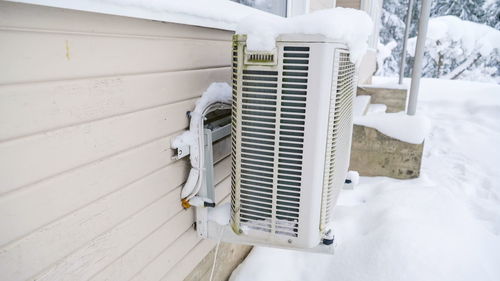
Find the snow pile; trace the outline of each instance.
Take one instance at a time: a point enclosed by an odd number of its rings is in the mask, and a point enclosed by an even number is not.
[[[335,237],[338,245],[334,256],[285,250],[256,247],[232,275],[231,281],[313,281],[341,280],[346,281],[415,281],[420,280],[461,281],[500,281],[500,191],[498,162],[500,151],[496,149],[500,141],[500,85],[458,81],[422,79],[419,112],[432,118],[432,127],[424,148],[421,178],[413,180],[399,180],[382,177],[361,177],[360,182],[353,190],[343,190],[334,213]]]
[[[466,55],[478,52],[483,56],[487,56],[495,49],[500,49],[500,31],[489,26],[469,21],[462,20],[454,16],[443,16],[430,19],[428,28],[427,41],[435,42],[434,48],[427,51],[432,51],[431,56],[436,56],[440,52],[447,51],[451,46],[452,42],[460,42],[461,44],[460,52],[464,52]],[[416,37],[408,39],[408,52],[413,56],[415,52],[416,42]]]
[[[383,104],[370,104],[366,113],[366,115],[381,113],[385,113],[387,109],[387,105]]]
[[[216,223],[220,225],[228,225],[229,223],[231,214],[230,213],[230,203],[225,203],[220,205],[219,205],[214,208],[209,208],[208,211],[208,220]]]
[[[499,71],[498,64],[500,57],[500,31],[489,26],[469,21],[462,20],[454,16],[444,16],[430,19],[428,33],[426,41],[426,58],[424,70],[431,66],[436,66],[435,73],[436,77],[442,77],[448,79],[455,79],[461,77],[478,80],[482,76],[490,80],[500,82],[499,78],[491,78]],[[415,37],[408,40],[408,52],[413,56],[415,52],[416,41]]]
[[[211,104],[218,102],[227,103],[231,103],[232,99],[231,92],[231,87],[227,83],[223,82],[213,82],[202,95],[201,98],[196,101],[195,109],[191,112],[191,116],[198,115],[202,114],[202,110]]]
[[[278,36],[282,34],[320,34],[332,39],[346,42],[349,48],[352,62],[358,62],[362,57],[368,48],[367,41],[373,30],[373,24],[371,18],[363,11],[345,8],[335,8],[322,10],[308,14],[290,18],[286,18],[264,15],[252,15],[241,21],[236,30],[236,34],[247,34],[247,48],[251,51],[272,51],[275,47],[275,41]]]
[[[245,17],[251,14],[257,14],[266,15],[267,13],[227,0],[211,0],[208,4],[206,0],[193,0],[171,1],[143,0],[102,0],[102,1],[118,5],[143,9],[160,13],[175,13],[180,16],[197,17],[222,23],[229,29],[234,29],[237,23]]]
[[[371,98],[371,96],[367,95],[359,95],[354,98],[353,111],[353,116],[359,116],[364,115],[369,105]]]
[[[348,171],[346,178],[346,179],[350,180],[353,185],[357,185],[359,182],[360,176],[358,172],[356,171]]]
[[[181,198],[186,198],[191,199],[198,191],[202,183],[203,165],[202,155],[200,155],[200,147],[203,143],[199,135],[203,133],[202,119],[206,109],[212,104],[218,102],[230,104],[232,98],[231,95],[231,87],[226,83],[212,83],[196,103],[195,109],[191,112],[190,129],[172,140],[171,145],[172,149],[176,149],[186,145],[190,146],[190,160],[192,168],[191,168],[188,179],[183,188],[181,194]]]
[[[232,98],[231,95],[231,87],[227,83],[223,82],[216,82],[212,83],[202,95],[201,98],[196,101],[195,108],[191,113],[191,120],[197,121],[202,115],[204,109],[209,105],[216,102],[230,103]],[[171,146],[172,148],[176,149],[186,145],[192,146],[190,150],[190,155],[197,154],[194,152],[198,151],[197,145],[198,133],[197,131],[189,130],[180,135],[173,139]]]
[[[182,0],[177,1],[173,0],[84,0],[73,1],[53,0],[16,0],[19,2],[39,4],[55,7],[79,10],[124,16],[176,23],[204,26],[230,30],[234,30],[240,20],[252,14],[256,14],[267,15],[268,13],[262,11],[251,7],[228,0]]]
[[[450,42],[438,42],[444,44],[438,46],[430,42],[424,56],[423,73],[425,77],[433,77],[438,78],[448,74],[459,66],[463,66],[455,74],[464,70],[457,78],[448,77],[454,79],[464,79],[474,81],[484,81],[500,83],[500,68],[498,64],[500,57],[500,50],[494,51],[488,56],[477,57],[477,53],[470,56],[464,55],[464,50],[459,50],[461,42],[454,42],[451,48],[443,47]],[[479,23],[500,30],[500,19],[497,14],[500,9],[500,0],[486,0],[477,1],[463,0],[441,1],[433,1],[430,14],[432,18],[444,16],[456,16],[464,21],[463,25],[454,23],[457,19],[452,20],[448,23],[442,23],[448,27],[429,30],[431,36],[436,37],[437,33],[445,35],[442,41],[448,36],[443,29],[453,29],[452,33],[470,33],[467,29],[474,29],[476,39],[483,40],[484,27],[473,27]],[[395,0],[384,0],[383,5],[381,23],[379,53],[377,75],[394,76],[399,73],[399,66],[402,50],[405,21],[407,9],[407,1]],[[412,64],[412,59],[407,57],[405,71],[405,75],[410,76]],[[410,31],[411,36],[417,33],[418,24],[410,24]],[[419,11],[419,2],[414,1],[413,11]],[[438,57],[431,58],[431,53],[435,53],[439,48]],[[418,13],[414,13],[413,22],[418,21]],[[397,43],[394,49],[393,41]],[[468,64],[470,67],[464,69]],[[493,30],[489,29],[488,33]]]
[[[377,45],[377,66],[380,68],[376,71],[379,72],[383,72],[386,70],[380,66],[384,66],[384,63],[386,60],[391,58],[393,50],[398,46],[397,42],[393,40],[392,40],[386,44],[383,44],[379,41]]]
[[[429,130],[429,123],[427,119],[421,116],[411,116],[407,115],[403,112],[398,113],[374,113],[367,115],[359,116],[355,116],[353,123],[357,125],[361,125],[373,128],[388,136],[395,138],[408,143],[419,144],[423,142]]]

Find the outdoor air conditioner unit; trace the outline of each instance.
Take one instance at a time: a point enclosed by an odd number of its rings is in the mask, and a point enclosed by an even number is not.
[[[331,232],[332,211],[347,174],[351,147],[352,125],[352,109],[356,86],[356,75],[355,66],[349,59],[347,45],[320,35],[283,35],[277,38],[275,50],[268,52],[251,52],[246,49],[246,35],[235,35],[233,39],[232,64],[233,91],[231,128],[232,154],[231,233],[225,233],[223,241],[327,252],[332,241]]]

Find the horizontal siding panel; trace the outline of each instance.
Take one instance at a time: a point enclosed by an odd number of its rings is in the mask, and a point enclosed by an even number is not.
[[[0,197],[0,241],[2,245],[27,234],[44,225],[90,203],[95,200],[132,182],[140,179],[172,162],[173,150],[165,149],[170,142],[170,136],[146,144],[97,162],[92,163],[86,166],[22,189],[4,196]]]
[[[184,264],[183,272],[188,270],[186,258],[194,252],[206,254],[210,250],[198,237],[192,226],[194,218],[193,209],[184,211],[179,203],[180,190],[189,173],[189,159],[174,161],[170,141],[188,127],[186,112],[193,109],[195,101],[211,82],[230,81],[231,32],[198,27],[0,1],[0,60],[4,67],[0,67],[0,230],[0,280],[18,281],[31,280],[159,280],[179,264]],[[214,143],[216,201],[227,200],[230,189],[230,137]],[[200,260],[191,257],[193,268]]]
[[[104,238],[100,237],[91,242],[88,248],[78,251],[80,247],[98,235],[106,231],[117,231],[121,235],[119,222],[136,215],[145,207],[163,197],[154,207],[159,208],[167,219],[180,211],[180,186],[186,178],[189,171],[189,165],[184,161],[177,161],[172,164],[155,172],[150,175],[90,204],[63,218],[39,229],[33,233],[4,247],[0,253],[0,280],[23,280],[37,273],[58,260],[76,251],[77,257],[71,256],[59,262],[57,268],[39,276],[40,280],[68,280],[85,275],[81,270],[86,267],[86,263],[78,264],[77,268],[72,268],[79,259],[80,263],[86,259],[95,266],[105,266],[95,261],[106,260],[106,256],[97,256],[101,254],[109,254],[113,241],[106,245],[99,244]],[[221,161],[222,155],[214,159],[219,162],[215,167],[215,180],[220,181],[229,175],[229,157]],[[214,151],[224,151],[226,156],[229,151],[229,147],[225,145],[214,146]],[[224,185],[216,195],[227,194],[228,190]],[[127,241],[122,235],[117,241],[121,245]],[[90,251],[97,251],[94,256],[90,255]],[[135,226],[129,229],[137,231],[136,227],[144,226]],[[88,273],[94,272],[87,268]]]
[[[170,271],[159,280],[164,281],[183,281],[191,272],[195,266],[199,264],[202,260],[216,245],[216,241],[210,240],[200,240]]]
[[[230,75],[229,67],[198,70],[160,73],[77,80],[69,80],[40,83],[27,83],[4,86],[0,86],[0,141],[85,122],[131,112],[197,97],[214,81],[228,82]]]
[[[93,13],[22,4],[0,1],[0,26],[7,28],[21,30],[55,31],[71,33],[77,33],[98,34],[102,36],[156,37],[163,37],[170,38],[174,37],[185,38],[192,38],[214,40],[231,40],[232,32],[216,29],[162,22]]]
[[[336,7],[352,8],[356,9],[360,9],[361,7],[361,0],[337,0],[336,3]]]
[[[157,259],[150,264],[132,279],[130,281],[158,280],[170,269],[175,265],[177,261],[177,257],[181,257],[189,250],[191,245],[198,243],[200,239],[197,233],[194,229],[190,229],[182,234],[176,241],[163,251]]]
[[[102,271],[93,276],[89,280],[95,281],[100,280],[104,281],[117,280],[128,280],[143,268],[147,262],[155,258],[163,248],[160,247],[163,245],[171,245],[180,238],[180,236],[193,227],[193,223],[195,219],[194,210],[190,209],[188,210],[183,210],[172,219],[164,224],[157,230],[133,247],[128,252],[121,256]]]
[[[180,186],[188,174],[188,167],[185,162],[180,161],[160,170],[148,177],[133,183],[120,190],[100,199],[85,207],[55,222],[41,228],[31,234],[4,247],[0,253],[0,271],[5,280],[23,280],[38,272],[82,246],[96,236],[114,227],[118,224],[169,192],[175,192],[175,197],[179,198]]]
[[[159,138],[163,137],[187,127],[188,123],[186,112],[194,108],[195,98],[181,102],[167,105],[142,111],[75,126],[69,127],[8,142],[0,143],[0,171],[0,177],[2,181],[0,187],[0,193],[4,193],[25,185],[82,165]]]
[[[201,240],[198,236],[196,231],[192,228],[191,228],[182,235],[174,244],[170,245],[166,248],[152,261],[147,266],[131,279],[131,281],[156,280],[160,280],[168,271],[172,269],[177,262],[191,250],[191,245],[196,245]],[[219,184],[218,190],[219,192],[216,196],[217,202],[220,203],[228,194],[230,187],[230,179],[227,178]],[[194,263],[193,267],[197,264],[198,263]]]
[[[198,265],[207,254],[216,246],[216,242],[212,240],[206,239],[201,239],[186,255],[179,259],[175,266],[168,271],[160,280],[163,281],[182,281],[190,274],[194,267]],[[220,203],[230,202],[230,197],[228,196]]]
[[[40,81],[110,76],[206,68],[221,67],[230,65],[231,41],[216,41],[175,38],[159,40],[118,37],[110,37],[52,33],[28,32],[23,32],[4,30],[0,28],[0,60],[5,67],[0,68],[0,84]]]
[[[172,192],[168,193],[138,213],[130,217],[125,221],[114,227],[112,230],[98,236],[81,248],[59,262],[52,268],[35,278],[36,280],[45,281],[56,280],[65,281],[87,280],[93,275],[126,252],[151,233],[161,231],[157,228],[164,229],[161,242],[165,240],[171,243],[182,233],[192,226],[193,220],[192,211],[184,211],[180,203],[179,192],[181,188],[177,188]],[[227,176],[227,168],[231,159],[227,158],[216,166],[215,182],[217,183]],[[142,262],[139,259],[140,253],[135,258],[135,263],[127,263],[128,271]],[[115,276],[106,280],[126,280],[132,276],[122,277]],[[217,168],[220,164],[224,166],[223,169]],[[157,248],[160,244],[157,240],[155,243]],[[152,250],[145,254],[151,255]],[[72,265],[79,264],[77,268]]]
[[[140,179],[154,171],[171,163],[174,150],[166,149],[170,143],[172,136],[168,136],[98,162],[86,166],[28,187],[0,198],[0,246],[27,234],[48,223],[90,203],[95,200],[132,182]],[[229,138],[225,138],[214,145],[214,161],[221,159],[229,153]],[[229,167],[225,163],[223,167],[229,174]]]
[[[149,236],[133,247],[126,253],[120,257],[103,270],[90,279],[94,281],[117,280],[128,280],[158,256],[164,248],[172,244],[182,234],[192,228],[194,220],[194,209],[190,209],[186,211],[181,211],[170,221],[166,223],[156,230]],[[215,182],[221,182],[223,174],[227,176],[227,166],[231,165],[228,157],[216,166],[215,177]],[[222,194],[218,190],[220,186],[216,186],[217,194]],[[174,258],[178,258],[176,255]]]
[[[179,194],[180,189],[175,189],[174,191],[162,197],[146,208],[138,213],[131,216],[125,221],[114,227],[109,231],[99,236],[58,262],[47,271],[37,276],[34,280],[41,281],[49,281],[53,280],[66,281],[86,280],[126,251],[136,243],[167,221],[176,215],[176,211],[181,213],[182,209],[180,205]],[[176,239],[175,232],[172,228],[183,227],[185,231],[192,223],[190,216],[183,216],[183,221],[173,220],[170,225],[170,230],[166,239]]]

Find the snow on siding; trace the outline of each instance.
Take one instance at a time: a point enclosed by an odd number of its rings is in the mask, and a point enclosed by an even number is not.
[[[210,27],[229,30],[234,30],[238,22],[245,17],[254,14],[262,14],[271,15],[265,12],[240,4],[227,0],[195,0],[162,1],[148,0],[80,0],[76,1],[56,0],[11,0],[17,2],[41,5],[101,13],[153,20]]]

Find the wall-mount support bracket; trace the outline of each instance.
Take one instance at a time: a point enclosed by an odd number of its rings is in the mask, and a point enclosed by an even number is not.
[[[216,202],[215,194],[214,175],[213,146],[214,143],[230,135],[231,131],[231,124],[226,124],[226,125],[212,129],[204,128],[204,174],[203,183],[197,195],[205,201],[203,202]],[[196,229],[200,237],[205,238],[210,238],[214,239],[213,235],[209,235],[209,225],[208,212],[210,207],[206,207],[204,203],[199,206],[195,206],[196,218]]]
[[[232,125],[228,124],[221,127],[218,127],[212,130],[208,129],[205,129],[205,141],[208,137],[207,136],[209,135],[211,139],[212,143],[217,141],[229,135],[230,134],[231,126]],[[176,149],[176,154],[172,157],[174,160],[178,160],[190,155],[190,146],[188,145],[184,145],[179,147]],[[210,144],[210,151],[212,147]],[[211,132],[206,132],[209,131]]]

